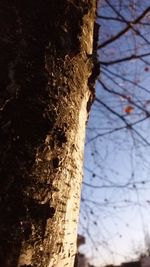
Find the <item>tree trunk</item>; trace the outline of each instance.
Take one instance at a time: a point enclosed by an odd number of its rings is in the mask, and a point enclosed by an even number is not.
[[[83,147],[84,147],[85,129],[89,108],[93,95],[92,88],[94,80],[92,59],[94,19],[96,6],[96,0],[32,0],[12,1],[6,0],[0,2],[0,20],[1,24],[0,41],[1,52],[0,59],[1,74],[0,79],[0,128],[0,157],[1,161],[0,170],[0,266],[5,267],[25,266],[32,267],[61,267],[65,266],[72,267],[76,250],[77,221],[79,210],[80,194],[82,179]]]

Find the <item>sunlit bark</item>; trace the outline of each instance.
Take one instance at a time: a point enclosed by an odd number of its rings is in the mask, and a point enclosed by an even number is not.
[[[1,143],[0,152],[1,161],[0,172],[0,263],[2,267],[28,266],[37,267],[54,267],[73,266],[76,249],[76,238],[82,176],[83,151],[85,134],[85,126],[87,119],[89,107],[92,100],[92,89],[94,78],[92,74],[93,64],[91,58],[93,46],[93,32],[96,3],[92,0],[71,0],[34,1],[25,0],[21,1],[3,1],[0,5],[0,19],[2,27],[0,35],[1,54],[0,59],[1,76],[0,123],[1,128],[0,139]]]

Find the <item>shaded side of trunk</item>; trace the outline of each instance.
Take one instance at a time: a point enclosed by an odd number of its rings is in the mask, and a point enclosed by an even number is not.
[[[88,114],[89,105],[93,96],[91,89],[94,80],[92,74],[93,64],[91,58],[93,46],[93,33],[96,4],[94,0],[50,0],[33,0],[11,1],[6,0],[0,3],[0,20],[2,29],[0,35],[0,45],[2,54],[0,56],[0,67],[1,71],[0,86],[1,90],[0,95],[0,156],[1,160],[0,173],[0,259],[2,267],[22,266],[37,267],[54,267],[73,266],[76,244],[77,221],[79,210],[80,194],[82,178],[83,151],[85,134],[85,126]]]

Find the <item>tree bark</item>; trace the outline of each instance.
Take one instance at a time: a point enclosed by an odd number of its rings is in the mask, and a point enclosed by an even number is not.
[[[95,78],[93,74],[94,65],[92,61],[94,20],[96,7],[96,0],[32,0],[12,1],[6,0],[0,2],[0,20],[1,24],[0,41],[1,52],[0,59],[0,67],[1,71],[0,86],[1,90],[0,95],[0,157],[1,161],[0,168],[0,266],[5,267],[54,267],[73,266],[76,249],[76,238],[82,176],[83,152],[85,133],[85,125],[87,120],[88,112],[93,96],[92,88]]]

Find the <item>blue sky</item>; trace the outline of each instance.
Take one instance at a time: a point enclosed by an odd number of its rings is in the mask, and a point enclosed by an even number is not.
[[[98,82],[96,88],[97,98],[118,114],[119,114],[130,124],[135,123],[134,130],[127,129],[123,120],[114,114],[98,101],[94,103],[87,128],[87,133],[85,149],[85,161],[84,180],[80,218],[79,231],[86,236],[87,244],[82,249],[96,266],[130,260],[136,256],[137,251],[140,253],[144,249],[145,237],[150,231],[149,223],[150,217],[150,145],[150,119],[146,117],[146,111],[150,112],[150,57],[145,57],[140,60],[132,60],[122,63],[106,66],[104,63],[101,67],[101,74],[100,79],[108,89],[118,93],[119,95],[106,91]],[[150,51],[149,40],[150,42],[149,25],[138,25],[134,28],[140,31],[140,37],[132,30],[128,32],[116,41],[100,50],[100,61],[107,62],[135,54],[145,53]],[[124,1],[116,0],[109,1],[126,20],[132,19],[133,21],[150,4],[149,1],[128,0]],[[111,21],[102,19],[97,21],[101,24],[100,33],[100,39],[102,43],[126,26],[126,23]],[[110,17],[117,17],[112,9],[106,5],[105,1],[101,1],[101,6],[99,14]],[[134,110],[128,114],[125,110],[130,105]],[[150,13],[143,21],[141,22],[149,22]],[[121,97],[119,94],[123,94],[127,98]]]

